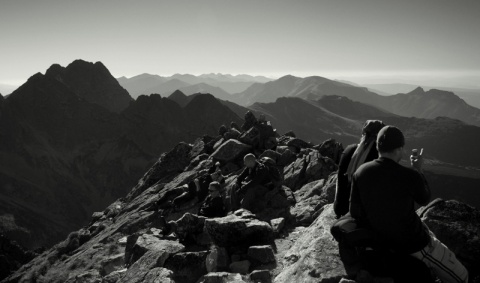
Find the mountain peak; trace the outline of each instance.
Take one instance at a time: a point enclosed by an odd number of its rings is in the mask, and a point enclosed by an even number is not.
[[[170,98],[178,98],[176,97],[182,98],[187,97],[183,92],[179,90],[175,90],[169,97]]]
[[[423,88],[419,86],[419,87],[416,88],[409,93],[410,94],[415,95],[424,94],[425,92]]]
[[[78,59],[69,64],[67,67],[63,67],[58,64],[54,64],[46,71],[45,76],[56,80],[64,84],[78,96],[83,98],[92,103],[100,105],[113,112],[119,113],[127,107],[132,99],[126,90],[121,87],[116,79],[111,74],[104,64],[100,62],[93,63]]]
[[[279,78],[278,81],[293,80],[299,79],[299,78],[289,74],[290,75],[286,75]]]

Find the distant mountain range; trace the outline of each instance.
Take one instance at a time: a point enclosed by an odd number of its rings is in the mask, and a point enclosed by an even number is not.
[[[470,124],[480,126],[480,109],[471,106],[451,92],[433,89],[426,92],[421,88],[417,88],[409,93],[384,96],[378,94],[371,91],[365,87],[360,87],[337,81],[333,81],[322,77],[314,77],[300,78],[288,75],[276,80],[262,84],[256,83],[241,93],[233,95],[233,101],[243,105],[250,105],[256,102],[272,102],[281,97],[296,97],[311,100],[316,100],[326,95],[334,95],[343,96],[355,101],[374,106],[398,115],[410,117],[425,118],[448,117],[461,120]]]
[[[128,91],[133,98],[135,98],[142,94],[148,95],[153,93],[157,93],[162,95],[167,96],[174,92],[175,90],[179,90],[188,95],[199,92],[210,93],[217,97],[224,99],[228,98],[230,94],[235,93],[242,92],[254,83],[263,83],[273,80],[268,78],[260,76],[238,75],[234,76],[227,74],[212,74],[214,73],[196,76],[188,74],[178,74],[168,77],[162,77],[157,75],[143,74],[129,78],[121,77],[116,80]]]
[[[421,87],[424,89],[439,89],[452,92],[459,96],[459,97],[472,106],[480,109],[480,89],[457,88],[447,87],[443,87],[422,85]],[[391,95],[401,93],[408,93],[412,91],[418,87],[418,85],[404,84],[364,84],[363,86],[368,88],[370,91],[375,92],[382,95]]]

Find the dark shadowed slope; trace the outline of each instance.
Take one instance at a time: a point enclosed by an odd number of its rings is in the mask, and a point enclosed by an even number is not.
[[[158,95],[142,96],[135,101],[129,101],[128,107],[120,114],[109,111],[107,107],[118,104],[112,103],[104,106],[94,101],[89,101],[90,93],[114,93],[118,85],[103,82],[88,84],[104,77],[91,65],[99,65],[76,60],[72,65],[83,64],[75,67],[88,71],[78,72],[78,78],[71,78],[66,74],[70,67],[65,68],[55,65],[50,68],[47,75],[36,74],[7,98],[0,99],[0,216],[0,231],[30,248],[54,243],[71,231],[86,223],[92,212],[101,208],[124,194],[138,179],[148,166],[154,162],[162,152],[181,141],[192,142],[196,138],[204,134],[216,135],[219,126],[226,121],[241,121],[234,113],[210,96],[202,95],[198,102],[192,101],[192,107],[183,108],[173,101]],[[113,96],[101,96],[106,99]]]

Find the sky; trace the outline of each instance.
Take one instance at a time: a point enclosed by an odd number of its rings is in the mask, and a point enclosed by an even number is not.
[[[276,78],[288,74],[304,77],[314,75],[363,83],[410,82],[417,80],[428,80],[440,83],[450,81],[458,87],[480,87],[480,0],[333,0],[329,1],[241,0],[174,0],[170,1],[96,0],[73,1],[69,0],[0,0],[0,84],[20,85],[37,72],[45,73],[49,66],[55,63],[66,66],[77,58],[92,62],[101,61],[115,77],[130,77],[143,73],[167,76],[177,73],[201,74],[206,73],[220,73],[262,75]]]

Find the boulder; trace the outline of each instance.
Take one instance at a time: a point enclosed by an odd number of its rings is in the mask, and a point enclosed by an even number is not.
[[[301,149],[313,147],[312,146],[311,144],[304,141],[298,138],[292,138],[285,144],[290,147],[294,147],[300,150]]]
[[[171,255],[164,250],[150,250],[145,253],[142,257],[130,266],[126,272],[124,277],[122,277],[117,283],[137,283],[144,282],[144,279],[149,272],[156,267],[163,267],[164,261]]]
[[[206,144],[203,138],[197,138],[194,142],[191,150],[189,154],[190,158],[193,159],[194,159],[200,155],[206,153],[206,149],[205,146]]]
[[[115,271],[117,271],[123,269],[125,264],[124,263],[124,254],[122,253],[123,254],[118,254],[107,258],[100,263],[101,265],[100,275],[105,276]]]
[[[436,199],[426,206],[421,208],[417,211],[422,220],[436,236],[438,239],[452,250],[469,271],[469,276],[472,280],[480,275],[480,211],[473,207],[455,200],[448,200]]]
[[[183,245],[175,241],[167,240],[163,240],[153,235],[148,234],[144,234],[136,238],[134,237],[127,240],[127,245],[125,251],[125,262],[129,265],[135,262],[145,254],[149,251],[153,251],[158,252],[159,258],[160,266],[163,266],[164,261],[172,254],[182,251],[186,248]],[[134,242],[134,245],[129,245],[129,242]]]
[[[102,283],[115,283],[119,281],[123,276],[125,276],[127,270],[125,267],[124,269],[118,270],[113,272],[102,278]]]
[[[176,221],[172,222],[173,228],[179,239],[183,240],[190,236],[195,236],[201,234],[203,231],[206,217],[200,216],[186,212],[181,218]]]
[[[206,274],[203,279],[199,282],[201,283],[245,283],[247,282],[243,280],[241,275],[237,273],[219,272],[213,272]]]
[[[254,270],[250,275],[250,280],[254,282],[255,283],[271,283],[272,281],[271,275],[269,271],[270,270]]]
[[[205,219],[205,228],[214,243],[220,246],[224,247],[245,245],[268,244],[273,241],[273,231],[270,225],[266,222],[258,220],[254,215],[246,210],[241,209],[232,214],[221,218]]]
[[[94,212],[92,215],[91,219],[92,223],[96,221],[101,219],[104,215],[104,213],[102,212]]]
[[[295,161],[296,159],[296,153],[285,146],[286,147],[277,147],[277,152],[281,153],[280,154],[280,158],[279,156],[277,160],[277,165],[280,166],[286,166]]]
[[[145,276],[142,282],[143,283],[175,283],[175,281],[171,279],[173,278],[173,273],[172,271],[165,268],[160,267],[156,267],[156,268],[151,269]]]
[[[295,192],[295,198],[297,201],[296,205],[292,208],[290,212],[295,218],[297,225],[308,226],[319,216],[323,209],[324,205],[334,202],[336,186],[336,174],[332,174],[327,180],[323,179],[311,182],[306,184],[300,189]]]
[[[198,252],[184,252],[175,254],[170,256],[165,262],[164,267],[174,272],[173,273],[172,277],[175,282],[194,283],[203,275],[207,273],[206,264],[206,259],[209,252],[207,251],[202,251]]]
[[[102,278],[97,270],[91,270],[84,272],[69,278],[64,282],[66,283],[103,283]]]
[[[251,146],[245,144],[239,141],[234,139],[230,139],[217,148],[213,154],[211,155],[213,159],[219,161],[223,163],[228,163],[233,161],[239,159],[243,158],[243,156],[251,151]]]
[[[218,136],[220,137],[216,142],[213,147],[214,152],[215,151],[226,141],[222,136]]]
[[[304,185],[310,182],[326,178],[333,172],[337,170],[337,166],[332,159],[323,156],[317,151],[319,150],[307,149],[304,154],[300,156],[293,162],[284,169],[284,185],[288,186],[294,191],[298,190]]]
[[[206,260],[206,268],[208,272],[212,272],[225,271],[228,269],[229,265],[229,257],[227,251],[224,247],[212,246]]]
[[[313,147],[318,150],[322,156],[328,157],[332,159],[336,164],[340,164],[339,163],[341,155],[342,154],[344,149],[342,144],[338,142],[337,143],[335,139],[329,139],[316,146]]]
[[[304,283],[315,282],[338,282],[343,277],[347,276],[346,272],[340,257],[337,243],[330,234],[330,228],[336,219],[332,204],[328,204],[321,214],[309,227],[304,229],[295,242],[286,253],[280,264],[283,265],[283,269],[276,277],[274,281],[280,283],[300,282]]]
[[[192,170],[196,168],[202,162],[208,159],[209,155],[205,153],[201,154],[192,159],[192,160],[186,169],[187,170]]]
[[[234,129],[229,129],[223,136],[226,140],[231,139],[237,139],[239,138],[241,134],[238,130]]]
[[[280,146],[284,146],[291,147],[298,151],[298,150],[306,148],[311,148],[312,146],[311,144],[306,142],[299,138],[286,135],[282,135],[278,140],[278,145]]]
[[[248,248],[248,252],[247,252],[249,260],[253,263],[264,264],[275,262],[275,257],[274,252],[271,245],[263,245],[261,246],[251,246]]]
[[[240,261],[232,262],[229,267],[231,272],[233,273],[248,274],[251,264],[249,260],[244,260]]]
[[[268,149],[270,150],[265,150],[259,157],[260,160],[263,157],[268,157],[275,161],[276,164],[279,159],[280,159],[281,155],[279,152],[272,150]]]

